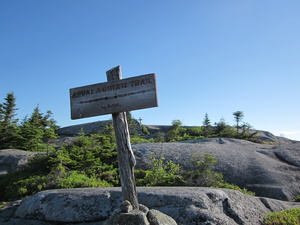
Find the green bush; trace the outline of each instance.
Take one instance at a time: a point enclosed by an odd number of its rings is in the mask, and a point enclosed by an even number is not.
[[[201,157],[197,156],[192,157],[191,161],[192,167],[193,165],[194,170],[186,172],[184,176],[187,182],[187,185],[192,186],[214,187],[218,187],[223,183],[224,183],[222,174],[213,172],[212,169],[215,164],[218,161],[213,156],[209,154],[206,154]]]
[[[155,135],[157,136],[154,138],[153,142],[162,143],[166,141],[165,135],[161,132],[159,132]]]
[[[203,129],[202,127],[198,127],[194,126],[196,127],[190,127],[186,129],[186,132],[189,136],[196,137],[202,136],[203,138],[202,134],[203,136]]]
[[[172,126],[171,130],[168,131],[166,136],[166,140],[169,142],[181,141],[186,140],[186,139],[188,135],[186,133],[186,128],[182,127],[182,122],[179,120],[173,120],[172,122]]]
[[[201,157],[197,156],[192,157],[191,161],[191,165],[192,163],[194,170],[190,171],[184,173],[184,178],[187,185],[192,186],[212,187],[217,188],[224,188],[229,189],[236,190],[248,195],[254,196],[256,194],[253,192],[249,191],[245,188],[241,188],[236,185],[230,184],[225,182],[221,173],[217,173],[212,171],[213,168],[217,161],[216,158],[209,154],[205,154]]]
[[[232,138],[236,137],[236,130],[232,127],[226,123],[224,119],[222,119],[217,123],[215,123],[214,134],[215,137],[223,137]]]
[[[180,166],[176,164],[175,165],[172,161],[168,161],[163,157],[159,158],[151,157],[152,166],[150,170],[142,171],[144,170],[139,170],[135,171],[136,181],[137,185],[140,186],[179,186],[185,184],[182,180],[180,174],[179,176]]]
[[[11,182],[5,187],[4,195],[5,199],[14,199],[26,197],[43,190],[53,189],[68,188],[96,187],[108,187],[113,186],[106,181],[93,178],[89,177],[82,173],[75,171],[67,171],[57,176],[52,173],[48,174],[40,175],[39,174],[26,177],[17,181]]]
[[[98,134],[94,134],[90,136],[85,136],[82,131],[79,135],[71,145],[66,145],[61,148],[61,152],[57,160],[61,161],[64,166],[71,170],[82,171],[90,177],[96,177],[101,179],[103,174],[109,172],[113,172],[115,177],[116,177],[115,184],[119,183],[118,182],[117,173],[117,155],[116,144],[112,142],[111,138],[109,136]]]
[[[270,213],[271,214],[266,215],[264,219],[263,225],[299,225],[300,223],[300,209],[295,208],[291,208],[283,211]]]
[[[82,171],[71,170],[63,165],[63,158],[61,152],[60,154],[44,155],[37,156],[32,159],[25,168],[19,169],[14,172],[1,177],[0,184],[0,193],[1,191],[0,201],[18,199],[26,197],[43,190],[51,189],[68,188],[91,187],[110,187],[114,182],[115,176],[112,180],[106,177],[106,180],[100,178],[100,176],[96,177],[88,175]],[[106,176],[103,173],[102,176]]]
[[[58,188],[80,188],[87,187],[91,188],[102,187],[110,187],[113,185],[111,184],[105,180],[101,180],[93,177],[88,177],[86,174],[78,172],[79,171],[70,171],[68,172],[67,172],[65,177],[58,179],[57,189]]]
[[[150,134],[150,133],[145,125],[141,125],[143,135],[144,134],[145,135]]]
[[[130,137],[130,140],[131,144],[144,143],[150,142],[154,140],[148,140],[140,136],[136,136],[138,135]]]
[[[0,191],[1,193],[0,200],[5,200],[21,198],[35,193],[42,190],[58,188],[98,187],[107,187],[117,185],[119,184],[119,179],[116,154],[116,145],[112,141],[111,137],[106,135],[98,135],[86,136],[82,133],[75,139],[73,144],[63,146],[57,153],[52,153],[48,155],[44,154],[39,155],[30,160],[27,166],[12,173],[2,177],[0,181]]]
[[[159,158],[151,157],[151,161],[152,165],[150,170],[135,170],[136,185],[140,186],[199,186],[206,187],[223,188],[236,190],[248,195],[254,196],[255,194],[249,191],[245,188],[241,188],[236,185],[231,184],[224,182],[222,174],[213,172],[212,169],[214,165],[217,161],[211,154],[206,154],[201,157],[196,156],[192,157],[191,162],[195,169],[191,171],[185,172],[182,177],[179,164],[174,164],[171,160],[167,161],[164,157]]]

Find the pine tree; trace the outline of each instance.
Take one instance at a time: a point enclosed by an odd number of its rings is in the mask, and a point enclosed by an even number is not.
[[[2,104],[1,103],[1,108],[0,112],[1,114],[0,119],[2,123],[3,126],[6,127],[10,126],[12,124],[17,124],[18,121],[19,120],[14,118],[16,115],[15,111],[17,110],[16,105],[16,99],[13,92],[9,92],[4,100],[6,101]]]
[[[30,117],[27,117],[23,120],[21,128],[22,139],[23,139],[21,148],[26,149],[24,150],[36,151],[48,149],[49,145],[49,141],[56,138],[57,136],[55,133],[58,127],[55,120],[51,118],[52,114],[52,112],[51,111],[47,111],[46,115],[40,112],[39,106],[37,106],[33,111]]]
[[[17,109],[16,106],[16,99],[13,92],[9,92],[11,93],[8,93],[3,104],[0,104],[0,148],[15,148],[19,139],[19,128],[17,125],[18,119],[15,119],[16,113],[15,113]]]
[[[216,136],[221,137],[226,137],[230,138],[235,137],[235,131],[231,126],[226,123],[224,118],[221,118],[219,122],[217,123],[215,123],[215,127],[214,132]]]
[[[207,136],[211,135],[212,131],[212,128],[210,120],[207,113],[206,112],[203,123],[203,129],[204,127],[203,132],[204,137],[209,137]]]
[[[237,111],[233,113],[235,121],[236,121],[236,125],[237,135],[239,132],[240,127],[241,129],[240,124],[240,123],[243,119],[244,115],[242,111]]]

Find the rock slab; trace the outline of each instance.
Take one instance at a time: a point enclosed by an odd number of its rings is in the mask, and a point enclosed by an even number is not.
[[[280,211],[289,208],[300,208],[300,203],[292,202],[287,202],[266,198],[249,196],[233,190],[191,187],[137,187],[139,203],[147,206],[150,210],[156,210],[172,218],[180,225],[196,225],[203,224],[220,225],[224,224],[237,225],[256,225],[260,224],[265,214],[275,211]],[[2,219],[1,224],[8,225],[15,221],[15,225],[27,225],[26,221],[39,221],[43,224],[102,224],[112,216],[114,211],[118,208],[123,200],[120,188],[85,188],[79,189],[52,190],[40,192],[22,201],[15,211],[11,211],[11,216],[6,215],[6,220]],[[155,211],[151,212],[155,215]]]
[[[251,191],[255,192],[257,196],[267,197],[287,201],[291,201],[295,200],[295,196],[300,195],[300,142],[291,144],[272,145],[266,144],[259,144],[243,140],[227,138],[211,138],[207,139],[201,139],[182,142],[164,143],[148,143],[132,144],[137,160],[137,169],[149,169],[151,165],[151,152],[156,157],[163,157],[167,160],[171,160],[175,163],[180,165],[183,171],[189,170],[193,170],[191,162],[192,157],[200,157],[206,154],[210,154],[216,158],[217,162],[214,169],[215,172],[222,173],[225,181],[229,183],[235,184],[242,188],[246,188]]]
[[[21,150],[15,149],[2,149],[4,150],[0,150],[0,175],[4,175],[12,172],[19,168],[23,167],[24,166],[28,163],[28,160],[38,154],[42,154],[41,153],[35,152],[29,152]]]

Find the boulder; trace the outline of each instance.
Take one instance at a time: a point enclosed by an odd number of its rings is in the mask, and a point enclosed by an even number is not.
[[[0,175],[4,175],[11,172],[15,171],[15,170],[24,166],[28,163],[28,160],[38,154],[42,154],[41,153],[33,152],[29,152],[21,150],[15,149],[3,149],[5,150],[0,150]]]
[[[122,209],[122,208],[123,203],[120,208],[114,212],[112,216],[108,217],[110,218],[104,222],[104,225],[120,225],[118,224],[127,225],[177,225],[176,221],[172,218],[165,214],[157,210],[153,209],[149,210],[145,205],[139,204],[139,209],[137,210],[133,210],[131,209],[128,213],[127,209],[125,214],[123,210]],[[123,202],[129,202],[127,200]]]
[[[251,191],[253,191],[259,196],[291,201],[295,200],[295,196],[300,195],[300,142],[279,145],[259,144],[244,140],[225,138],[211,138],[207,139],[200,139],[182,142],[164,143],[143,143],[131,145],[136,155],[137,165],[136,169],[149,169],[151,165],[151,152],[157,157],[163,157],[168,160],[172,160],[175,163],[181,165],[182,170],[194,170],[190,161],[193,156],[202,156],[207,153],[215,157],[218,161],[214,169],[215,172],[222,173],[225,181],[229,183],[235,184],[242,188],[246,188]]]
[[[153,222],[157,218],[161,218],[161,213],[166,214],[169,218],[160,220],[173,221],[169,217],[173,218],[177,224],[185,225],[208,224],[253,225],[260,224],[265,214],[276,211],[280,211],[289,208],[300,208],[300,203],[292,202],[287,202],[265,198],[249,196],[233,190],[192,187],[138,187],[137,189],[139,202],[149,208],[148,219]],[[96,224],[102,224],[110,218],[119,207],[123,201],[121,188],[85,188],[77,189],[51,190],[40,192],[22,201],[16,209],[10,211],[10,216],[6,214],[6,220],[2,219],[2,225],[12,224],[19,225],[36,224],[38,220],[43,224]],[[140,217],[145,217],[139,212],[133,212],[133,216]],[[170,224],[168,223],[157,223],[160,224]],[[0,219],[2,214],[0,209]]]
[[[137,210],[133,210],[127,213],[123,213],[117,214],[111,217],[106,221],[105,220],[104,225],[120,225],[118,224],[127,225],[150,225],[146,216],[146,214],[141,211]]]
[[[147,217],[150,224],[151,225],[177,225],[176,221],[174,219],[159,211],[154,209],[151,209],[148,213]]]

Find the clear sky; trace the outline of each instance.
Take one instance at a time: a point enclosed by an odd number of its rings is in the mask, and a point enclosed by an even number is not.
[[[278,136],[282,134],[286,137],[300,141],[300,106],[299,102],[300,66],[300,0],[226,0],[186,0],[109,0],[62,0],[41,1],[35,0],[1,0],[0,5],[0,102],[3,102],[7,92],[14,92],[17,99],[18,118],[22,119],[26,115],[30,115],[37,104],[43,113],[51,109],[59,126],[67,126],[82,123],[110,119],[110,115],[74,120],[70,120],[70,104],[69,89],[106,81],[106,71],[116,66],[121,65],[124,78],[151,73],[156,73],[159,107],[133,111],[134,118],[143,118],[142,123],[150,125],[170,125],[173,120],[180,119],[184,125],[202,125],[206,112],[212,123],[219,122],[222,117],[232,126],[234,122],[232,113],[238,110],[244,112],[244,120],[256,129],[269,131]]]

